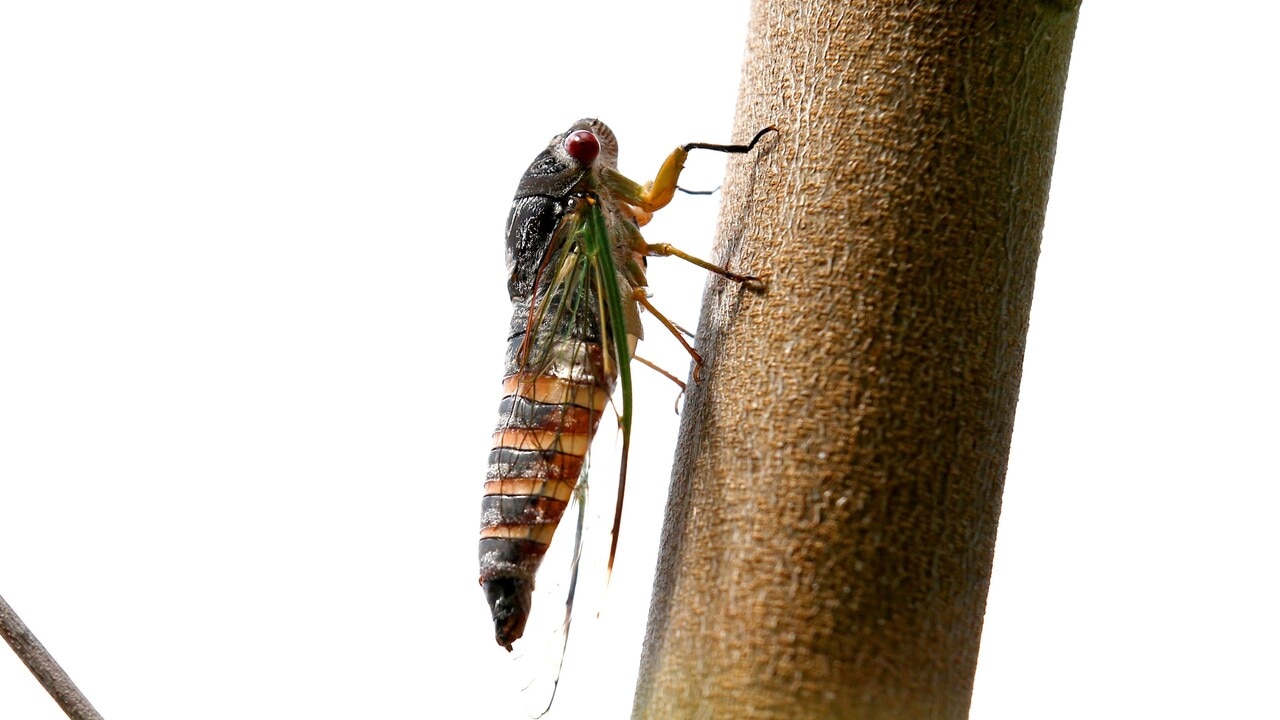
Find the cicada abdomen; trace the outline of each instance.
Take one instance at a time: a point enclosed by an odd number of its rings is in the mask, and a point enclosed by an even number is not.
[[[760,287],[760,281],[695,258],[665,244],[647,245],[638,228],[671,200],[685,159],[692,148],[747,153],[767,131],[761,131],[748,145],[687,144],[674,150],[651,183],[642,186],[616,171],[617,143],[612,131],[600,121],[586,118],[552,139],[520,180],[507,223],[508,290],[513,307],[499,416],[482,500],[479,579],[491,609],[497,643],[508,650],[523,633],[530,610],[535,574],[583,474],[586,454],[617,383],[622,391],[616,407],[621,435],[621,465],[609,556],[611,566],[617,543],[630,437],[631,399],[630,362],[636,341],[642,337],[639,308],[644,307],[675,334],[693,356],[696,371],[702,360],[645,297],[645,257],[674,254],[739,283]]]

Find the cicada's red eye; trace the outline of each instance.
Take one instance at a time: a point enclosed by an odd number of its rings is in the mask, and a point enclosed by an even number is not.
[[[565,152],[584,166],[591,164],[598,155],[600,147],[598,138],[591,132],[587,130],[578,130],[567,136],[564,142]]]

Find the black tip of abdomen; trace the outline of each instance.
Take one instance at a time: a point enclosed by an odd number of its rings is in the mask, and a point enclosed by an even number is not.
[[[511,651],[513,642],[522,636],[530,610],[533,586],[529,580],[515,577],[498,577],[483,582],[482,586],[491,609],[495,627],[495,637],[498,644]]]

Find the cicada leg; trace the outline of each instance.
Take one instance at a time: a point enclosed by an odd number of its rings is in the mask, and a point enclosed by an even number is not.
[[[674,402],[673,410],[678,416],[680,413],[680,402],[687,390],[687,385],[672,374],[648,359],[637,355],[632,355],[632,359],[641,363],[670,380],[679,387],[679,391]],[[679,324],[675,326],[679,329]]]
[[[653,306],[647,297],[643,289],[637,288],[633,293],[633,298],[659,321],[680,343],[692,358],[694,363],[693,376],[694,381],[699,382],[700,372],[703,362],[701,355],[685,340],[678,327]]]
[[[730,154],[744,154],[750,152],[765,134],[778,131],[771,125],[761,130],[747,144],[736,144],[688,143],[677,148],[664,162],[654,180],[648,185],[642,201],[656,203],[656,207],[649,207],[645,202],[641,202],[641,208],[651,212],[668,204],[676,192],[678,180],[689,152],[696,149],[708,150]]]
[[[686,390],[686,384],[680,380],[671,373],[667,371],[653,362],[641,356],[633,354],[632,360],[637,361],[648,367],[654,371],[665,377],[677,385],[682,393]]]
[[[642,186],[611,169],[602,173],[603,182],[643,213],[651,213],[668,205],[677,190],[678,180],[690,151],[698,149],[734,154],[743,154],[751,151],[766,133],[778,131],[774,126],[761,129],[747,144],[734,144],[690,143],[677,147],[665,160],[653,181]]]
[[[759,278],[754,276],[735,273],[727,269],[704,260],[680,250],[667,243],[646,244],[646,254],[650,256],[677,257],[704,269],[722,276],[729,280],[739,283],[750,289],[759,291],[765,289],[765,283]]]
[[[677,148],[667,157],[653,181],[643,186],[610,169],[603,174],[603,181],[627,202],[638,227],[645,225],[653,213],[669,203],[678,188],[678,180],[689,152],[696,149],[738,154],[750,152],[767,133],[778,131],[772,126],[760,130],[747,144],[734,144],[688,143]],[[643,256],[675,256],[755,290],[763,290],[765,285],[758,277],[733,272],[684,252],[666,243],[648,244],[638,232],[631,239],[633,252]]]

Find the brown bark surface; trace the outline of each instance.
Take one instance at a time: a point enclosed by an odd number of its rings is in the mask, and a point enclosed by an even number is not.
[[[1021,1],[994,3],[757,0],[753,13],[734,137],[774,124],[781,132],[730,163],[716,259],[765,278],[769,289],[758,295],[714,277],[705,296],[698,341],[707,367],[688,393],[635,708],[636,718],[966,718],[979,645],[1043,221],[1078,4]]]

